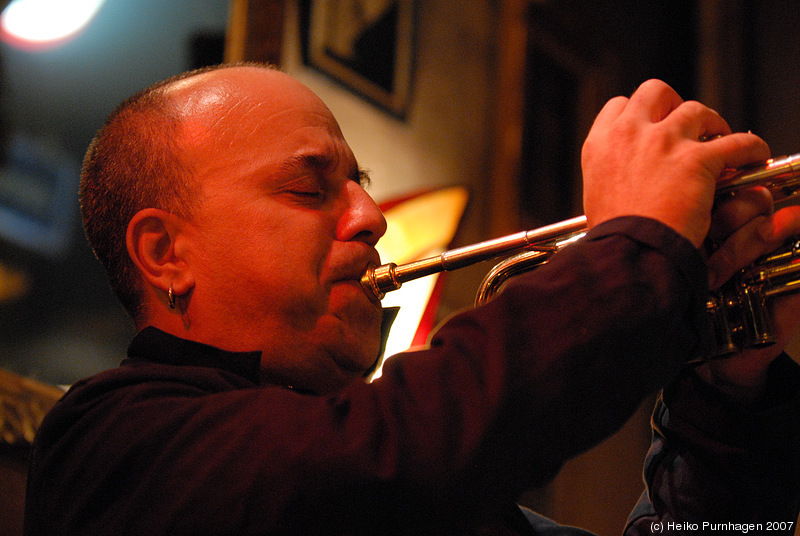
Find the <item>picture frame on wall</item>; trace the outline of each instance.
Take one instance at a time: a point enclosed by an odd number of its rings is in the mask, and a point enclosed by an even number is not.
[[[413,64],[414,0],[307,0],[306,7],[305,60],[308,65],[326,74],[356,93],[364,97],[397,117],[405,117],[408,108]]]

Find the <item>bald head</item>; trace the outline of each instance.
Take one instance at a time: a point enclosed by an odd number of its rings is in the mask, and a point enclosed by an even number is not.
[[[90,145],[85,158],[81,176],[80,197],[82,214],[87,237],[97,256],[107,271],[111,285],[123,305],[138,325],[146,314],[143,305],[140,279],[124,245],[127,226],[134,214],[145,208],[157,208],[185,217],[190,217],[200,191],[192,179],[196,171],[194,154],[207,150],[208,141],[227,137],[230,144],[235,144],[237,136],[247,136],[235,128],[239,117],[258,107],[271,105],[278,114],[282,107],[300,105],[302,101],[329,112],[313,93],[291,77],[267,65],[247,64],[214,67],[185,73],[158,83],[127,99],[109,117]]]

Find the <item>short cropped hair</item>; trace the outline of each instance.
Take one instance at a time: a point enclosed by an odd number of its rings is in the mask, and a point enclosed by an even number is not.
[[[128,98],[113,111],[91,143],[84,159],[79,192],[82,217],[87,238],[96,256],[106,270],[112,288],[125,309],[138,326],[147,313],[144,309],[142,280],[127,251],[126,238],[128,224],[136,213],[146,208],[158,208],[185,218],[191,217],[199,195],[199,188],[191,179],[193,170],[181,157],[181,150],[177,142],[181,124],[165,90],[173,83],[199,74],[236,65],[228,64],[195,70],[175,76],[151,86]]]

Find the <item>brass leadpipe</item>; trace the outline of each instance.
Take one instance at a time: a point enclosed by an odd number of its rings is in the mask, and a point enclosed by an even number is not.
[[[416,279],[444,271],[451,271],[522,250],[529,247],[539,247],[554,239],[572,233],[585,231],[586,219],[584,215],[572,219],[528,231],[524,231],[498,238],[450,250],[436,256],[400,265],[389,263],[369,268],[360,280],[365,290],[372,292],[381,300],[386,292],[399,289],[403,283]]]

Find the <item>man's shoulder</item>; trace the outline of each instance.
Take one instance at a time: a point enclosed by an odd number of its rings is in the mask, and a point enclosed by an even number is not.
[[[73,425],[77,422],[94,416],[114,419],[120,412],[134,410],[138,404],[156,405],[161,401],[177,403],[181,400],[196,400],[204,396],[251,387],[252,385],[239,376],[209,367],[189,366],[178,366],[147,362],[125,363],[80,380],[73,384],[49,412],[42,424],[42,429],[60,430]]]
[[[185,365],[175,365],[144,361],[125,361],[118,367],[100,372],[77,382],[71,386],[60,402],[71,405],[81,405],[89,401],[94,401],[117,397],[136,397],[137,393],[150,397],[162,394],[166,395],[180,393],[195,395],[209,394],[244,388],[253,387],[253,384],[234,374],[210,367]]]

